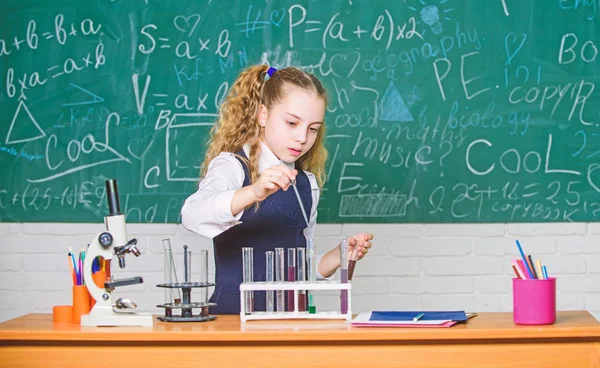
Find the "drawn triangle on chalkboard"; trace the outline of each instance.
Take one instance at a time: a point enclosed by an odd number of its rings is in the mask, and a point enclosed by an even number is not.
[[[87,100],[84,100],[84,98],[79,98],[84,101],[78,102],[74,102],[63,104],[61,105],[64,106],[71,106],[84,105],[97,103],[102,102],[105,100],[103,98],[77,85],[73,83],[70,83],[71,86],[83,92],[84,92],[85,96],[86,96]],[[89,97],[93,97],[90,101]],[[78,95],[80,95],[79,92]]]
[[[388,121],[413,121],[414,119],[398,90],[392,81],[390,82],[382,98],[380,105],[379,120]]]
[[[21,99],[11,122],[6,139],[5,144],[14,144],[37,140],[46,136],[46,134],[40,127],[28,109],[23,99]],[[19,117],[19,126],[13,134],[13,129]],[[26,116],[25,115],[22,120],[19,116],[24,114],[20,112],[22,108],[25,112]],[[32,132],[32,128],[34,134],[39,133],[38,135],[28,134]]]

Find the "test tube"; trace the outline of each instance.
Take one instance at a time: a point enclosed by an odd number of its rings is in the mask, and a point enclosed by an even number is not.
[[[169,241],[165,242],[166,238],[163,242],[164,266],[164,283],[168,284],[172,283],[172,265],[171,261],[172,257],[172,251],[168,242]],[[173,289],[166,287],[164,291],[165,304],[169,304],[173,303]],[[170,315],[171,307],[166,310],[168,316]]]
[[[189,270],[187,245],[184,245],[184,282],[187,283],[189,282]]]
[[[188,251],[187,256],[187,282],[192,282],[192,252],[190,251]]]
[[[275,281],[280,282],[284,281],[284,248],[275,248]],[[276,308],[277,312],[281,312],[285,311],[285,307],[284,292],[283,290],[276,290]]]
[[[301,247],[297,247],[297,281],[305,281],[306,279],[305,267],[306,257],[306,249]],[[298,310],[302,312],[306,311],[306,290],[300,290],[298,293]]]
[[[188,262],[190,261],[189,257],[189,253],[187,249],[189,247],[186,245],[184,245],[184,249],[183,253],[184,257],[184,282],[186,283],[190,282],[190,277],[189,279],[190,274],[189,271],[191,268],[189,263]],[[191,303],[190,296],[191,296],[189,292],[188,292],[184,289],[183,294],[182,292],[183,299],[182,297],[183,304],[189,304]],[[188,313],[191,317],[191,311],[186,311],[185,308],[182,312],[182,316],[187,316]]]
[[[266,251],[266,282],[274,282],[274,251]],[[266,290],[266,312],[274,312],[274,297],[273,290]]]
[[[242,247],[243,259],[243,282],[253,282],[253,247]],[[254,302],[253,291],[245,291],[244,297],[245,303],[245,307],[246,313],[250,313],[254,311]]]
[[[199,258],[199,262],[200,282],[204,284],[208,284],[208,250],[200,250]],[[208,287],[201,287],[199,292],[200,298],[200,302],[205,304],[208,303]],[[208,313],[208,307],[202,307],[202,315],[207,317]]]
[[[340,269],[341,283],[348,283],[348,251],[347,240],[343,238],[340,248]],[[340,296],[341,300],[341,313],[346,314],[348,310],[348,290],[341,290]]]
[[[308,278],[310,283],[316,283],[316,272],[315,249],[313,239],[309,239],[307,243],[307,256],[308,274]],[[309,300],[309,313],[313,314],[316,313],[316,306],[314,302],[314,296],[312,291],[310,291],[308,296]]]
[[[348,280],[352,280],[353,275],[358,258],[359,248],[359,244],[358,241],[352,252],[350,256],[350,260],[348,262]]]
[[[296,281],[296,248],[287,248],[287,281],[292,282]],[[287,290],[287,311],[295,311],[294,302],[296,290]]]
[[[162,240],[164,252],[165,274],[165,283],[178,283],[177,274],[175,264],[173,257],[170,239],[167,238]],[[181,303],[181,296],[179,288],[165,288],[165,303]],[[168,301],[166,300],[168,295]]]

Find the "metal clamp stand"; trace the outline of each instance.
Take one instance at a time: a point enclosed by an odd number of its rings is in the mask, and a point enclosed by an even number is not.
[[[214,303],[209,303],[207,298],[208,290],[200,290],[207,292],[201,295],[202,302],[191,302],[191,290],[194,288],[206,288],[215,286],[215,283],[208,283],[208,262],[207,251],[204,251],[205,256],[200,258],[201,272],[203,275],[201,282],[191,282],[191,252],[188,252],[188,247],[184,244],[184,282],[177,282],[177,275],[171,251],[171,246],[168,239],[163,239],[163,246],[165,250],[165,283],[156,286],[168,289],[181,289],[182,293],[175,292],[176,297],[170,298],[173,293],[169,290],[165,290],[165,303],[157,306],[165,309],[165,316],[156,317],[160,320],[167,322],[202,322],[215,320],[216,316],[209,316],[209,307],[217,305]],[[201,312],[197,315],[193,315],[193,308],[200,308]],[[173,315],[173,309],[181,309],[180,315]]]
[[[216,306],[217,303],[191,302],[191,292],[192,288],[205,288],[215,286],[215,283],[187,282],[182,283],[176,283],[160,284],[156,287],[169,288],[176,288],[182,290],[182,303],[167,303],[156,306],[165,309],[165,316],[161,316],[157,317],[159,320],[167,322],[196,322],[211,321],[216,319],[216,316],[209,315],[209,307]],[[200,308],[202,309],[199,315],[193,315],[193,308]],[[181,315],[175,315],[172,314],[172,309],[181,309]]]

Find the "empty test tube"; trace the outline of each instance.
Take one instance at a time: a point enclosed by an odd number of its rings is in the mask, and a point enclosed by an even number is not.
[[[253,247],[242,247],[243,259],[243,282],[253,282]],[[253,291],[245,291],[244,293],[245,309],[246,313],[252,313],[254,310],[254,300]]]
[[[187,277],[186,275],[187,282],[192,282],[192,252],[188,250],[187,253]]]
[[[163,239],[164,263],[164,283],[168,284],[172,283],[172,266],[171,261],[172,255],[172,251],[168,243],[169,247],[167,248]],[[164,303],[168,305],[169,304],[173,303],[173,289],[166,287],[164,290],[164,295],[165,299]],[[165,310],[165,315],[168,317],[172,316],[172,309],[168,307]]]
[[[189,273],[188,254],[187,245],[184,245],[184,281],[185,283],[189,282]]]
[[[199,262],[200,282],[204,284],[208,283],[208,250],[200,250],[199,258]],[[208,303],[208,287],[201,287],[199,292],[200,294],[200,303]],[[202,307],[202,315],[207,317],[208,313],[208,307]]]
[[[171,245],[169,239],[162,239],[164,253],[165,275],[165,283],[178,283],[177,274],[175,264],[173,257]],[[165,288],[165,303],[181,303],[181,294],[179,288]]]
[[[310,283],[316,283],[316,269],[315,252],[315,248],[313,240],[309,239],[307,243],[307,258],[308,274],[308,278]],[[309,308],[308,306],[309,313],[313,314],[316,313],[316,306],[314,300],[313,292],[309,290],[308,299]]]
[[[305,281],[306,279],[305,267],[306,259],[306,249],[301,247],[297,247],[297,281]],[[306,290],[300,290],[298,293],[298,307],[299,311],[306,311]]]
[[[274,282],[274,251],[266,251],[266,282]],[[274,312],[274,297],[273,290],[266,290],[266,312]]]
[[[280,282],[284,281],[284,248],[275,248],[275,281]],[[281,312],[285,311],[285,299],[283,290],[276,290],[276,308],[277,312]]]
[[[191,262],[190,252],[188,252],[188,246],[184,245],[184,280],[185,283],[191,282],[190,277],[191,271],[191,267],[190,260]],[[182,297],[183,304],[190,304],[191,302],[190,297],[190,293],[184,290],[183,295],[183,299]],[[191,312],[187,311],[186,313],[190,313],[190,317],[191,316]]]

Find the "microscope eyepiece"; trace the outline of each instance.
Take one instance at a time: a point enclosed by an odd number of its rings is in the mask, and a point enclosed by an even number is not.
[[[106,187],[106,192],[108,204],[109,212],[109,216],[121,215],[118,192],[117,183],[116,179],[111,179],[105,181]]]

